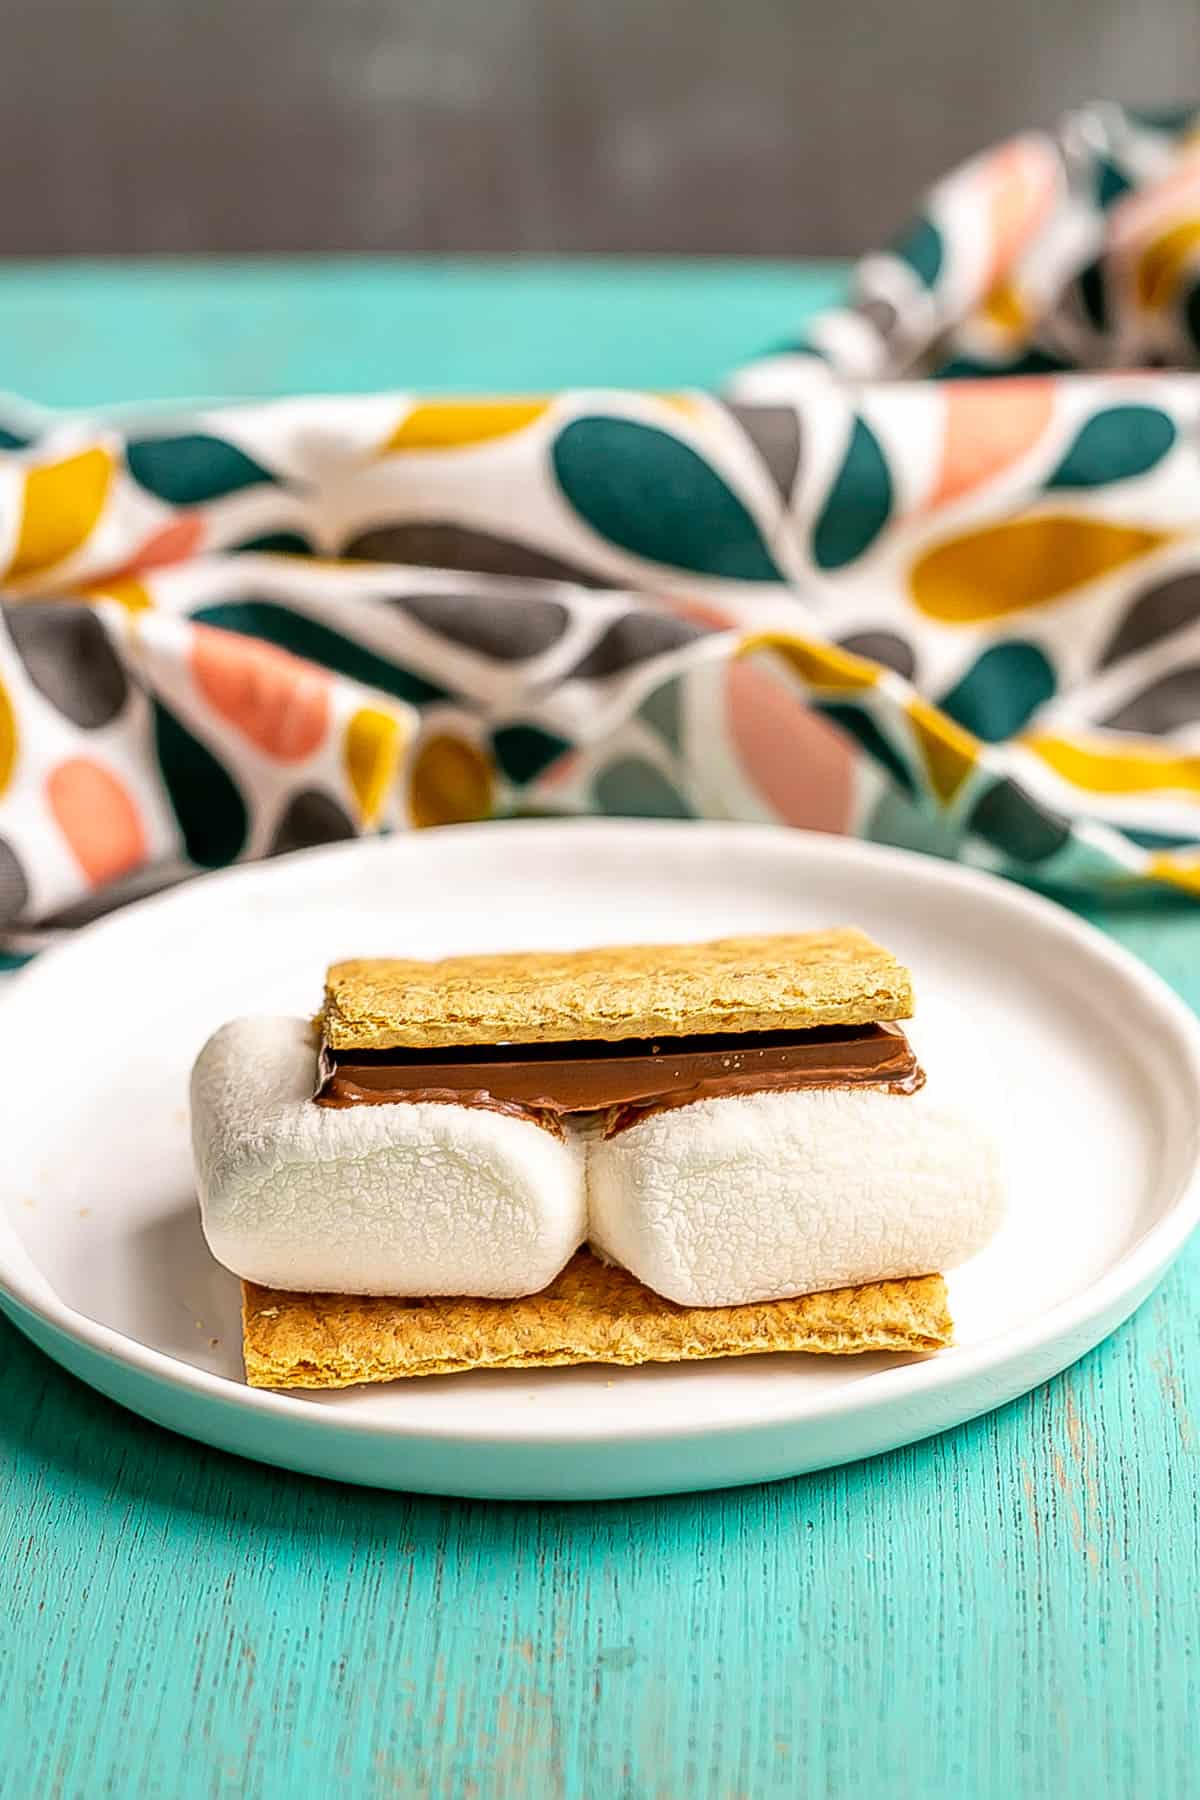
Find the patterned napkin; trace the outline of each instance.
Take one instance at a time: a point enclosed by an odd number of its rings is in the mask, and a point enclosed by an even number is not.
[[[588,812],[774,820],[913,845],[1064,889],[1108,890],[1156,880],[1200,893],[1200,380],[1185,372],[1200,352],[1200,117],[1156,118],[1099,105],[975,159],[931,191],[915,224],[855,270],[848,304],[735,375],[727,394],[576,391],[545,398],[437,401],[396,394],[189,411],[136,424],[37,415],[10,404],[0,422],[0,947],[12,959],[105,906],[194,870],[366,832],[497,815]]]

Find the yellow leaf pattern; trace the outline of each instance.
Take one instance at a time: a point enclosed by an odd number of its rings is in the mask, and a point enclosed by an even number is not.
[[[489,817],[493,808],[494,783],[491,764],[478,747],[467,740],[447,733],[440,733],[430,737],[418,750],[411,773],[409,806],[412,825],[420,827],[475,821]]]
[[[102,513],[112,481],[114,466],[108,451],[97,447],[58,462],[29,468],[25,474],[21,516],[16,546],[7,572],[9,580],[25,580],[65,560],[86,542]]]
[[[867,690],[875,685],[879,676],[879,667],[867,659],[824,642],[809,640],[783,633],[758,633],[743,640],[737,652],[743,656],[762,650],[771,650],[780,656],[804,682],[815,689],[834,691]]]
[[[978,748],[977,740],[945,714],[923,700],[915,699],[908,704],[908,715],[920,745],[931,783],[940,800],[946,805],[952,801],[975,765]]]
[[[950,624],[978,624],[1045,605],[1172,542],[1172,533],[1081,516],[1052,514],[1012,519],[938,544],[919,557],[911,570],[910,589],[914,605],[929,618]]]
[[[406,451],[434,451],[462,448],[507,436],[524,429],[548,411],[549,403],[545,398],[533,398],[444,400],[417,404],[404,418],[380,448],[383,455]]]
[[[1140,745],[1136,748],[1073,740],[1047,735],[1036,735],[1025,740],[1026,746],[1068,783],[1093,793],[1119,795],[1143,794],[1158,791],[1200,792],[1200,755],[1181,754]]]
[[[376,824],[395,779],[403,742],[403,734],[398,721],[393,715],[365,706],[355,713],[347,726],[344,747],[344,761],[347,778],[357,803],[360,821],[365,827]]]
[[[0,681],[0,796],[4,793],[10,781],[16,761],[18,741],[16,720],[13,708],[4,685]]]

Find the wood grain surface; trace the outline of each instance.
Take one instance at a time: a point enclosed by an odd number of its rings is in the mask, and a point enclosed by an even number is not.
[[[0,1323],[0,1795],[5,1800],[321,1800],[331,1795],[459,1800],[848,1800],[885,1794],[888,1800],[1183,1800],[1197,1792],[1200,1661],[1200,1330],[1200,1243],[1194,1243],[1136,1318],[1064,1376],[996,1413],[922,1445],[853,1467],[775,1485],[693,1497],[572,1507],[460,1503],[343,1488],[241,1462],[147,1426],[68,1378]],[[1200,911],[1166,900],[1089,914],[1200,1006]],[[288,367],[319,386],[331,318],[296,274]],[[122,338],[91,373],[95,387],[136,388],[142,345]],[[537,386],[536,333],[527,325],[525,355],[494,354],[495,386]],[[689,345],[701,367],[762,308],[759,295]],[[609,343],[625,379],[656,381],[654,356]],[[647,345],[661,340],[672,301],[670,283],[644,303]],[[220,276],[195,275],[195,307],[223,305]],[[179,323],[166,315],[143,342],[152,359]],[[26,349],[23,381],[34,389],[55,379]],[[45,278],[47,307],[69,308],[69,290]],[[23,350],[11,337],[2,347],[10,382]],[[398,355],[407,379],[422,347],[410,342]],[[392,273],[396,307],[405,305],[406,275]],[[233,385],[217,360],[211,386]]]

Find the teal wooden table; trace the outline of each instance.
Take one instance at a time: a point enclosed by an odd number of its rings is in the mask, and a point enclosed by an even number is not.
[[[889,1800],[1013,1800],[1014,1795],[1165,1800],[1198,1792],[1200,1622],[1198,1241],[1135,1320],[1063,1377],[986,1419],[882,1460],[769,1487],[680,1499],[573,1507],[468,1504],[339,1488],[245,1464],[155,1430],[72,1382],[0,1322],[0,1794],[3,1800],[372,1796],[609,1800],[887,1795]],[[661,385],[714,379],[831,293],[837,271],[755,266],[337,264],[10,268],[0,273],[0,385],[50,403],[385,386],[534,388],[570,380]],[[1165,900],[1092,915],[1200,1007],[1200,910]]]

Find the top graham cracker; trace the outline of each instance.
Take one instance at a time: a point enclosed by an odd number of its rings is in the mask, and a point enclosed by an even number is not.
[[[633,1039],[860,1025],[909,1018],[913,1010],[909,971],[858,929],[841,927],[823,931],[729,938],[701,944],[623,946],[575,951],[461,956],[440,961],[376,958],[340,962],[329,967],[321,1025],[333,1050],[371,1050]]]

